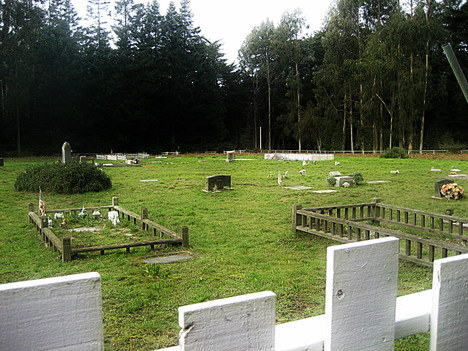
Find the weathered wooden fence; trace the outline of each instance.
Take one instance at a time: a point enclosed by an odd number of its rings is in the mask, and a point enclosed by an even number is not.
[[[443,215],[383,204],[376,201],[368,203],[309,208],[302,209],[301,205],[294,205],[292,212],[292,230],[309,233],[344,243],[355,242],[383,237],[393,236],[401,239],[400,258],[424,265],[431,266],[436,258],[443,258],[468,252],[468,248],[461,243],[465,243],[468,238],[464,233],[464,225],[468,224],[468,219]],[[442,240],[433,237],[429,238],[407,233],[402,231],[378,226],[382,222],[417,229],[421,232],[439,235],[444,239],[451,239],[450,241]],[[373,224],[361,223],[367,220]]]
[[[412,335],[430,332],[430,351],[465,351],[468,338],[468,254],[436,260],[434,264],[432,289],[404,296],[397,297],[399,238],[389,237],[329,247],[327,253],[326,290],[325,314],[282,324],[275,325],[276,307],[276,294],[268,291],[180,307],[179,312],[180,333],[178,346],[167,348],[163,351],[294,351],[393,350],[395,340]],[[103,350],[102,324],[99,275],[95,272],[87,274],[0,285],[0,350],[44,350],[48,349],[87,350]],[[50,303],[51,295],[55,300]]]
[[[126,218],[136,224],[140,224],[141,230],[151,231],[154,236],[159,235],[160,239],[154,240],[125,243],[104,245],[96,245],[81,247],[73,247],[71,238],[67,237],[62,238],[58,238],[53,231],[48,225],[47,216],[39,217],[34,211],[33,205],[29,203],[29,211],[28,215],[29,221],[35,225],[43,241],[54,250],[60,252],[62,256],[62,261],[66,262],[71,260],[75,254],[99,251],[103,255],[107,250],[124,249],[129,252],[131,248],[137,247],[148,246],[152,249],[157,245],[181,245],[185,247],[189,247],[189,234],[188,227],[184,226],[180,227],[180,233],[177,233],[155,222],[148,219],[148,210],[143,207],[141,216],[118,205],[118,197],[112,197],[112,205],[108,206],[90,207],[85,207],[84,210],[90,211],[99,210],[117,211],[121,219]],[[71,208],[69,209],[46,210],[46,214],[64,212],[78,212],[84,208]],[[169,237],[169,239],[163,238],[165,236]]]

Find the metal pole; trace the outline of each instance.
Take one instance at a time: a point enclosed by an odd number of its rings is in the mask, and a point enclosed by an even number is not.
[[[262,150],[262,128],[260,125],[259,130],[260,147],[260,150]]]
[[[467,102],[468,104],[468,84],[463,72],[458,61],[452,48],[450,44],[448,44],[443,46],[443,49],[448,61],[461,88]]]

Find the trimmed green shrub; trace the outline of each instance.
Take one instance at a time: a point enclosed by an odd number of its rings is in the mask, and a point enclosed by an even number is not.
[[[336,178],[332,176],[328,176],[327,178],[327,182],[328,182],[330,186],[334,186],[336,182]]]
[[[362,185],[364,183],[364,179],[362,174],[357,172],[349,175],[350,176],[352,177],[355,184],[358,185]]]
[[[83,163],[71,163],[67,164],[57,163],[52,164],[37,165],[30,167],[24,172],[18,175],[15,184],[15,189],[19,191],[28,191],[37,192],[40,186],[42,191],[53,192],[63,194],[69,194],[91,192],[97,192],[111,188],[112,184],[110,177],[94,165]]]
[[[385,150],[385,151],[381,153],[380,158],[402,158],[400,159],[408,158],[408,155],[406,150],[402,148],[398,147],[393,147],[393,148]]]

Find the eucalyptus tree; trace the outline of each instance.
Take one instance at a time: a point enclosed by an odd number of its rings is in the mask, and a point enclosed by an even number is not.
[[[267,20],[251,31],[244,42],[240,50],[240,57],[241,65],[247,68],[248,71],[252,72],[255,78],[260,77],[265,79],[267,87],[267,106],[268,144],[268,149],[272,150],[272,85],[275,78],[274,73],[274,63],[276,59],[274,44],[275,27],[272,21]]]

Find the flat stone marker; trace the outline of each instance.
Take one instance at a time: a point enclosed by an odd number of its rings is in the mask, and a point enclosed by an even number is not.
[[[312,187],[304,186],[294,186],[290,187],[284,187],[285,189],[296,190],[307,190],[312,189]]]
[[[178,254],[178,255],[161,256],[159,257],[151,258],[143,260],[143,262],[150,264],[164,264],[171,263],[180,262],[188,260],[193,259],[193,257],[189,255]]]
[[[330,193],[335,193],[340,191],[337,190],[318,190],[314,191],[311,192],[321,194]]]
[[[448,177],[456,179],[467,180],[468,180],[468,175],[464,174],[458,174],[454,175],[448,175]]]
[[[95,232],[100,230],[103,228],[97,227],[78,227],[80,228],[76,228],[68,229],[68,231],[73,232]]]
[[[150,179],[146,180],[140,180],[140,182],[156,182],[159,180],[155,179]]]
[[[441,172],[442,170],[443,169],[433,168],[432,167],[431,171],[436,172]]]
[[[381,181],[368,181],[367,184],[380,184],[387,183],[391,183],[391,181],[379,180]]]
[[[334,177],[341,176],[341,173],[338,171],[333,171],[329,172],[328,176],[330,177]]]

